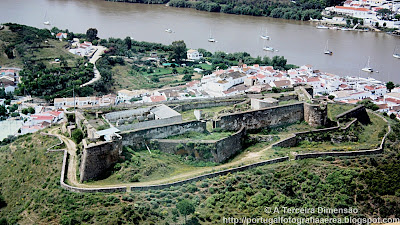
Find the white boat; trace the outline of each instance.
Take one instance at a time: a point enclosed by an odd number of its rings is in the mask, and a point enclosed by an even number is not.
[[[400,53],[396,53],[396,46],[393,53],[393,57],[399,59],[400,59]]]
[[[319,29],[329,29],[329,27],[322,25],[317,25],[316,28]]]
[[[47,10],[44,17],[44,23],[43,21],[44,25],[50,25],[50,22],[47,18]]]
[[[211,28],[210,30],[210,34],[208,40],[208,42],[216,42],[214,38],[213,39],[211,32]]]
[[[347,31],[351,30],[351,29],[343,27],[343,28],[340,29],[343,31]]]
[[[260,38],[266,40],[270,40],[270,38],[267,34],[267,30],[266,28],[265,34],[260,35]]]
[[[334,30],[338,30],[340,28],[336,27],[329,27],[329,29]]]
[[[328,44],[328,40],[327,39],[326,45],[324,50],[324,54],[331,55],[333,54],[333,52],[329,50]]]
[[[373,72],[373,70],[370,66],[369,63],[370,65],[370,58],[369,56],[366,67],[362,68],[362,71],[367,72],[371,72],[369,73]]]
[[[266,46],[262,49],[266,51],[270,51],[274,52],[276,50],[274,48],[267,46]]]
[[[165,32],[170,33],[172,33],[172,30],[168,28],[168,29],[165,30]]]
[[[270,40],[270,37],[266,35],[261,35],[261,37],[260,35],[261,39],[268,40]]]

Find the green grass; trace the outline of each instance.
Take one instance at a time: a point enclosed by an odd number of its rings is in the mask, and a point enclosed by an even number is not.
[[[298,146],[290,148],[290,150],[282,148],[278,150],[287,153],[288,151],[293,152],[301,153],[310,152],[318,152],[341,151],[352,151],[364,149],[373,149],[379,146],[383,136],[386,132],[387,128],[387,123],[379,117],[369,112],[369,116],[371,120],[371,123],[367,125],[361,125],[361,131],[359,132],[357,128],[352,128],[356,130],[352,131],[350,129],[350,134],[358,137],[358,142],[353,142],[331,143],[330,141],[314,142],[302,141]],[[344,132],[343,135],[347,135]]]
[[[230,136],[235,132],[216,132],[206,133],[192,132],[188,132],[186,133],[181,135],[171,136],[166,139],[178,140],[183,139],[202,140],[219,140]]]
[[[59,186],[59,180],[62,158],[62,153],[45,153],[46,148],[58,142],[55,138],[41,136],[37,134],[20,137],[12,144],[0,147],[0,197],[3,196],[7,205],[0,209],[0,218],[6,218],[9,224],[170,224],[184,224],[184,217],[175,212],[175,207],[178,202],[186,199],[193,203],[196,209],[194,214],[187,217],[190,222],[196,221],[201,224],[220,224],[223,217],[240,217],[244,215],[269,217],[286,216],[281,213],[273,214],[265,214],[264,208],[271,205],[278,208],[295,206],[302,208],[318,207],[335,208],[358,208],[358,214],[351,215],[357,217],[376,217],[387,218],[394,217],[400,213],[400,198],[397,190],[400,182],[398,174],[400,147],[398,143],[399,129],[396,129],[393,142],[389,141],[383,154],[371,156],[312,159],[286,162],[258,167],[250,170],[204,180],[162,190],[140,191],[113,194],[101,193],[75,193],[64,190]],[[141,166],[148,169],[147,164],[157,161],[159,156],[143,156],[147,151],[135,153],[135,157],[141,157],[142,162]],[[267,147],[266,143],[247,149],[251,152]],[[300,218],[317,217],[321,214],[301,214],[295,215]],[[170,174],[182,171],[189,167],[183,166]],[[335,214],[329,216],[338,218],[345,215]],[[274,150],[265,154],[274,154]]]
[[[356,105],[344,104],[328,104],[328,118],[332,120],[332,121],[336,121],[335,117],[340,114],[349,110],[355,107],[356,107]]]
[[[4,53],[4,49],[1,46],[0,48],[0,66],[13,67],[18,67],[22,68],[24,64],[22,57],[28,58],[32,60],[36,61],[36,63],[41,62],[54,67],[58,67],[60,65],[57,63],[53,63],[56,58],[60,58],[62,55],[67,61],[69,66],[74,66],[76,58],[80,57],[70,53],[64,47],[68,42],[61,42],[58,40],[48,39],[48,44],[43,43],[43,45],[50,45],[55,47],[53,48],[47,48],[29,49],[23,53],[25,55],[16,55],[16,58],[12,59],[8,59]],[[0,31],[0,46],[5,45],[8,43],[13,43],[16,41],[17,35],[13,33],[6,28],[6,29]]]
[[[91,182],[89,183],[94,185],[111,184],[126,182],[134,182],[133,178],[136,174],[140,175],[139,181],[149,181],[164,178],[185,172],[195,170],[196,167],[188,164],[178,155],[164,153],[157,150],[151,150],[151,154],[146,150],[133,150],[128,147],[124,147],[123,154],[126,160],[122,161],[115,165],[111,175],[105,179]]]
[[[136,90],[141,89],[151,89],[160,88],[174,84],[185,83],[182,80],[183,75],[174,75],[176,74],[164,75],[163,77],[159,78],[160,82],[155,82],[150,79],[155,75],[153,74],[149,74],[132,70],[128,64],[123,66],[119,65],[118,66],[114,66],[112,70],[114,75],[113,76],[115,83],[113,87],[115,91],[123,89],[132,89]]]

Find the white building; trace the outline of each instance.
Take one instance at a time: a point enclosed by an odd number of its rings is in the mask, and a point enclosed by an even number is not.
[[[93,50],[92,43],[90,42],[85,41],[84,43],[80,44],[77,48],[73,49],[70,49],[69,52],[70,52],[77,55],[82,56],[88,56],[91,52]]]
[[[149,91],[147,90],[142,89],[138,90],[133,90],[131,91],[124,89],[117,92],[117,100],[116,98],[117,103],[126,102],[131,102],[129,101],[133,98],[140,98],[144,96],[145,95],[149,94]]]
[[[57,33],[56,35],[56,39],[57,37],[61,42],[62,40],[63,39],[67,39],[68,34],[66,33]]]
[[[336,7],[332,7],[326,8],[327,11],[334,12],[338,14],[346,15],[358,18],[366,19],[370,18],[371,19],[375,17],[375,15],[370,9],[364,8],[355,7],[341,6],[334,6]]]
[[[198,52],[198,50],[191,49],[187,51],[187,59],[190,60],[200,60],[203,56],[202,54]]]

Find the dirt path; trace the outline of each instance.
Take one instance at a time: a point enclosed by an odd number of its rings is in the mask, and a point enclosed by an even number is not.
[[[98,49],[89,61],[90,63],[94,64],[94,73],[95,77],[93,79],[86,83],[81,85],[81,87],[89,85],[101,79],[101,75],[97,68],[95,64],[96,62],[104,52],[105,49],[107,49],[103,46],[93,46],[93,48]]]
[[[77,163],[77,159],[76,150],[77,150],[75,142],[68,138],[63,135],[61,135],[57,133],[60,129],[61,128],[53,128],[55,129],[51,129],[48,133],[54,135],[58,137],[65,143],[66,149],[69,155],[69,160],[67,172],[67,178],[69,183],[74,186],[83,187],[89,187],[91,186],[81,184],[78,182],[76,174],[77,174],[77,169],[76,171]]]
[[[129,183],[118,183],[110,185],[92,185],[82,184],[78,182],[76,174],[77,174],[77,160],[76,149],[77,151],[76,145],[72,140],[68,138],[63,135],[58,134],[59,128],[54,128],[49,131],[49,133],[58,137],[65,143],[67,151],[69,155],[69,159],[67,173],[67,177],[69,184],[78,187],[87,187],[96,188],[103,187],[138,186],[153,185],[173,182],[197,176],[204,174],[218,171],[245,165],[261,161],[261,157],[265,156],[265,152],[272,149],[272,144],[271,144],[259,151],[255,152],[249,152],[245,153],[241,158],[225,164],[213,167],[204,167],[165,178],[145,182]],[[287,137],[289,135],[277,135],[282,139]]]

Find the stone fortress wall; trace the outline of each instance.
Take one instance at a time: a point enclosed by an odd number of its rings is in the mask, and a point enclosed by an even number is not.
[[[315,126],[319,126],[325,123],[327,119],[322,115],[326,115],[326,109],[305,103],[299,103],[290,105],[280,106],[257,110],[262,112],[249,111],[251,112],[228,115],[224,118],[228,122],[227,128],[232,129],[240,127],[239,131],[231,136],[236,137],[236,141],[240,139],[239,137],[243,134],[246,128],[261,128],[262,126],[254,124],[258,122],[265,126],[276,126],[283,125],[292,121],[296,122],[303,120],[307,121]],[[164,138],[169,136],[182,134],[191,131],[198,132],[202,132],[206,131],[206,123],[202,121],[188,121],[190,122],[179,123],[131,131],[126,131],[121,133],[122,139],[120,145],[116,144],[116,146],[128,145],[137,146],[142,146],[146,143],[146,139],[157,138]],[[166,184],[142,186],[133,186],[130,190],[156,190],[184,184],[231,173],[242,171],[262,165],[287,161],[289,157],[283,157],[226,170],[207,174],[192,178],[176,182]],[[315,153],[301,154],[296,156],[295,160],[328,156],[351,156],[377,154],[382,152],[385,139],[390,131],[390,126],[389,130],[383,138],[379,148],[371,150],[365,150],[349,152],[337,152]],[[64,178],[67,165],[68,156],[65,150],[64,155],[63,166],[61,178],[61,186],[68,190],[76,192],[125,192],[128,187],[92,188],[83,188],[73,187],[64,183]],[[104,152],[107,156],[107,147],[102,148],[101,146],[109,144],[107,141],[98,145],[87,145],[86,152],[86,164],[90,161],[94,164],[99,160],[107,158],[106,156],[101,156],[96,159],[96,156],[89,156],[93,153],[100,152],[105,148]],[[338,118],[347,118],[356,117],[347,127],[358,121],[358,117],[362,117],[366,114],[365,108],[357,107],[342,115]],[[295,134],[294,136],[276,143],[279,147],[291,146],[297,142]],[[272,115],[272,122],[266,122],[265,118],[259,116],[256,120],[246,119],[251,115]],[[330,130],[339,129],[338,127],[315,130],[310,132],[325,132]],[[235,146],[239,143],[228,139],[225,140],[231,142],[231,146]],[[287,112],[297,120],[287,117],[283,112]],[[218,140],[219,144],[229,146],[225,141]],[[237,119],[239,114],[243,115],[241,124]],[[213,124],[222,125],[221,120]],[[109,151],[111,155],[115,155],[116,151]],[[167,152],[173,148],[165,147]],[[224,158],[224,155],[218,159]]]
[[[242,129],[230,136],[219,140],[181,140],[159,139],[151,139],[150,142],[152,147],[158,149],[163,152],[171,154],[186,155],[192,155],[197,159],[219,163],[223,162],[230,158],[237,153],[243,149],[243,144],[246,133],[244,127]]]
[[[234,131],[238,130],[242,127],[253,130],[268,127],[275,127],[293,123],[304,120],[312,126],[323,126],[326,124],[327,112],[327,106],[313,105],[306,103],[296,103],[287,105],[271,107],[263,109],[231,114],[223,116],[221,116],[219,120],[213,121],[213,128],[220,128],[223,130],[229,130]]]

